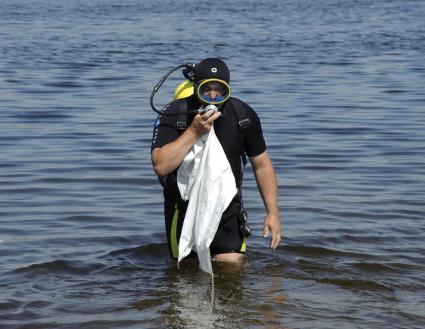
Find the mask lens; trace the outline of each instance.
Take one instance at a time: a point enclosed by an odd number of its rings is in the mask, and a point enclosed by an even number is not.
[[[225,81],[213,79],[202,81],[197,89],[198,97],[204,102],[210,104],[218,104],[223,102],[227,100],[230,95],[230,87]]]

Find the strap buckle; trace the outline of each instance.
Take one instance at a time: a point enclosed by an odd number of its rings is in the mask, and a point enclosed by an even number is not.
[[[180,130],[185,130],[187,127],[187,123],[183,121],[177,121],[177,128]]]
[[[249,118],[246,118],[239,121],[239,126],[241,130],[243,130],[247,129],[251,127],[251,122]]]

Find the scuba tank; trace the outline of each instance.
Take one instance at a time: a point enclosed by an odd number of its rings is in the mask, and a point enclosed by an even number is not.
[[[194,86],[193,81],[187,80],[186,80],[179,84],[179,86],[175,89],[174,94],[174,100],[188,97],[194,94]]]

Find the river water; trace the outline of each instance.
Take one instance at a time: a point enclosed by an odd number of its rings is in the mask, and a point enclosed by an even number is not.
[[[425,243],[423,238],[425,231],[425,58],[425,2],[403,0],[341,0],[235,1],[216,4],[205,1],[67,0],[0,0],[0,328],[421,328],[425,327]],[[154,85],[170,68],[185,62],[197,62],[212,55],[223,58],[231,68],[233,95],[250,104],[260,116],[268,149],[278,176],[283,235],[281,246],[273,252],[262,236],[262,223],[265,213],[250,167],[245,169],[244,196],[254,234],[249,240],[246,261],[240,269],[219,265],[215,267],[215,308],[210,305],[211,278],[190,265],[179,269],[168,257],[162,213],[162,193],[150,164],[150,145],[155,114],[149,109],[149,96]],[[177,72],[165,83],[156,100],[158,107],[171,99],[174,88],[184,78]]]

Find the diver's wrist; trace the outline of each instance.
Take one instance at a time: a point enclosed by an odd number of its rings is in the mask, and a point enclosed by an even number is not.
[[[273,216],[280,217],[279,212],[279,210],[277,209],[270,209],[272,210],[267,209],[267,215],[269,216]]]
[[[200,138],[202,136],[200,132],[194,127],[193,126],[189,126],[186,130],[186,132],[189,136],[191,138],[191,142],[194,144],[198,138]]]

